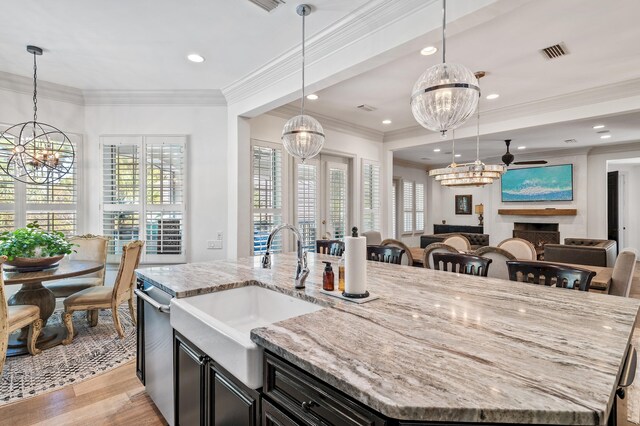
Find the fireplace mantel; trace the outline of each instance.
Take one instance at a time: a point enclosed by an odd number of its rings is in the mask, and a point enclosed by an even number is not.
[[[577,216],[577,209],[567,209],[545,208],[541,209],[499,209],[497,214],[504,215],[534,216]]]

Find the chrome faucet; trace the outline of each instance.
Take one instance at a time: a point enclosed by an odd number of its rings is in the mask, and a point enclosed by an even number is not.
[[[289,229],[294,233],[297,239],[297,257],[298,257],[295,281],[295,289],[301,289],[305,288],[305,282],[309,272],[307,265],[307,253],[303,250],[302,237],[298,229],[292,225],[288,224],[282,224],[275,228],[268,237],[266,251],[262,258],[262,267],[267,269],[271,267],[270,252],[271,245],[277,233],[284,229]]]

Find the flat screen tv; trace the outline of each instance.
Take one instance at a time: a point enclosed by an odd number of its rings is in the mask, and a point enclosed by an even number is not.
[[[573,201],[573,164],[565,164],[563,165],[558,165],[512,169],[510,169],[501,177],[502,193],[502,202],[527,202],[558,201]]]

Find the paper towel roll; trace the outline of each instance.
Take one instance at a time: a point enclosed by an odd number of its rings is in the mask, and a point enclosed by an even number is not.
[[[355,294],[359,295],[366,293],[367,281],[366,269],[367,261],[367,246],[365,237],[345,237],[345,293],[350,294]]]

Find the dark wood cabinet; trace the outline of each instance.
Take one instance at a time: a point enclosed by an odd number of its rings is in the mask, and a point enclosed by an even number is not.
[[[265,351],[264,360],[264,373],[263,396],[269,400],[263,400],[263,410],[267,410],[270,402],[272,412],[263,413],[263,425],[269,416],[273,417],[272,424],[336,425],[355,426],[379,426],[386,425],[385,419],[367,407],[353,400],[344,394],[276,356]],[[284,417],[278,417],[275,406],[280,407],[279,411]],[[284,419],[289,419],[287,424]]]
[[[232,426],[258,426],[260,422],[260,395],[258,391],[250,389],[245,386],[185,338],[176,332],[174,342],[174,357],[175,363],[174,372],[175,394],[175,424],[181,426],[199,425]]]
[[[262,402],[262,426],[297,426],[301,424],[297,422],[293,418],[289,416],[265,399]]]

